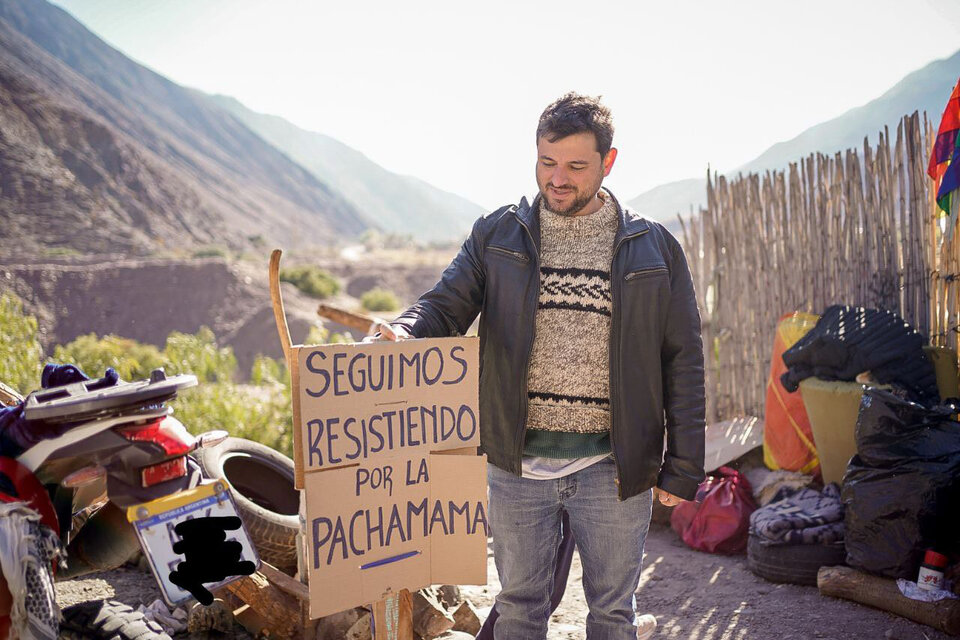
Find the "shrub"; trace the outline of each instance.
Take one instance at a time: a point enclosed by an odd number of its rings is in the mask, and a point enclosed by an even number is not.
[[[301,291],[313,297],[322,299],[336,295],[340,289],[339,282],[327,271],[311,266],[280,269],[279,277],[281,281],[288,282],[294,285]]]
[[[239,385],[227,382],[209,382],[180,393],[177,399],[171,403],[175,415],[191,433],[198,434],[215,429],[227,430],[232,436],[254,440],[292,457],[293,439],[292,407],[288,388],[281,385],[256,386],[250,385]]]
[[[206,247],[195,250],[192,254],[192,258],[227,258],[229,254],[226,249],[216,246],[209,246],[211,247]]]
[[[40,364],[43,354],[38,338],[38,325],[35,317],[24,313],[21,300],[14,294],[5,292],[0,295],[0,381],[24,394],[39,387]]]
[[[289,384],[289,376],[285,361],[281,359],[274,359],[259,353],[255,358],[251,368],[251,382],[255,385],[280,384]]]
[[[196,375],[199,381],[214,381],[223,382],[231,380],[237,368],[237,362],[231,347],[218,348],[214,334],[210,329],[204,326],[194,335],[177,332],[170,333],[165,344],[164,353],[168,362],[168,374],[191,373]]]
[[[399,307],[399,301],[391,291],[377,287],[368,291],[361,296],[361,305],[366,309],[370,311],[393,311]]]
[[[74,364],[80,368],[89,376],[93,378],[102,376],[108,367],[115,368],[123,380],[135,380],[147,378],[153,369],[167,366],[168,358],[154,346],[140,343],[134,340],[113,335],[109,335],[99,338],[94,333],[81,336],[64,346],[58,345],[54,349],[53,361],[66,364]]]
[[[312,326],[309,331],[303,343],[308,345],[331,344],[346,344],[354,342],[351,335],[344,333],[332,333],[324,327],[316,326]]]

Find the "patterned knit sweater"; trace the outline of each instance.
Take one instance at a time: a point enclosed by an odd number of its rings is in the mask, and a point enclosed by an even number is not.
[[[552,458],[579,458],[610,452],[609,369],[609,338],[611,314],[610,275],[614,239],[618,225],[618,212],[611,196],[601,190],[605,203],[596,213],[583,216],[562,216],[540,207],[541,253],[539,302],[535,320],[535,334],[528,376],[528,396],[529,406],[524,454]]]

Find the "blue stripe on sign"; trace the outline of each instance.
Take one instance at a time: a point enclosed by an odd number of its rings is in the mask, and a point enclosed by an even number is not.
[[[175,509],[158,514],[142,520],[137,520],[136,524],[139,531],[177,518],[197,510],[203,509],[218,502],[218,498],[214,495],[193,503],[179,507]]]

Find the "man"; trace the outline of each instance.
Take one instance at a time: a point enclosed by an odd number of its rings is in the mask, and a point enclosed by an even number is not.
[[[691,278],[680,244],[661,226],[623,207],[602,184],[617,158],[610,111],[595,98],[569,93],[546,108],[537,126],[537,198],[482,216],[437,285],[390,324],[381,328],[381,339],[436,337],[465,333],[479,312],[481,449],[488,456],[489,512],[496,564],[503,588],[496,601],[495,639],[517,640],[545,638],[562,512],[566,511],[583,564],[583,586],[589,609],[585,630],[590,640],[648,638],[657,622],[650,616],[636,617],[634,593],[639,581],[644,540],[650,523],[653,487],[662,504],[673,505],[693,497],[703,476],[704,382],[700,321]]]

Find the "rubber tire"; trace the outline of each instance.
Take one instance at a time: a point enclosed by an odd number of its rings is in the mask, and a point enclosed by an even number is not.
[[[205,478],[226,480],[233,489],[233,495],[240,515],[262,560],[290,574],[295,573],[297,568],[296,537],[300,530],[299,511],[299,495],[294,484],[294,463],[290,458],[262,444],[246,439],[229,437],[217,446],[198,450],[192,454],[198,463]]]
[[[116,601],[105,600],[85,602],[67,607],[62,610],[61,633],[59,639],[80,638],[94,640],[171,640],[158,623],[146,619],[143,614],[124,604]]]
[[[772,546],[761,544],[758,535],[749,535],[747,550],[748,567],[753,573],[771,582],[813,586],[817,585],[817,575],[819,567],[845,565],[845,549],[840,547],[812,544],[797,544]]]

